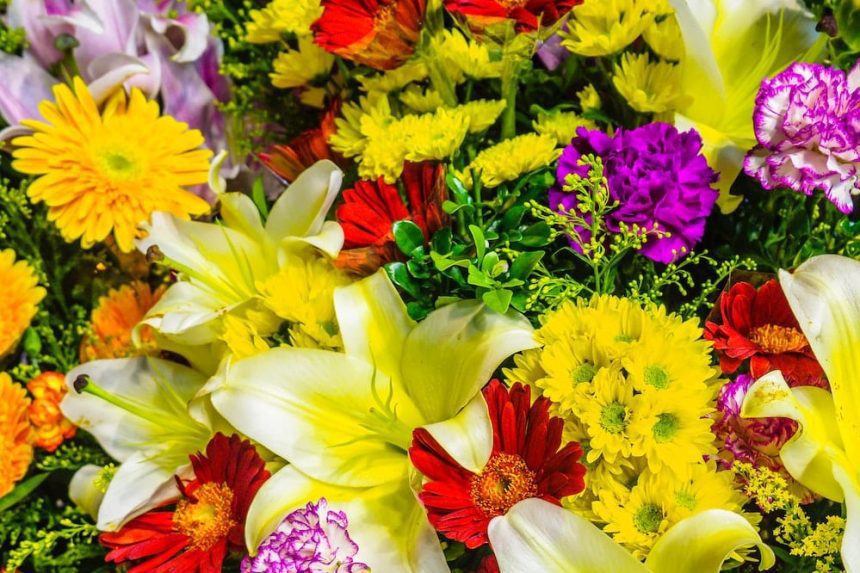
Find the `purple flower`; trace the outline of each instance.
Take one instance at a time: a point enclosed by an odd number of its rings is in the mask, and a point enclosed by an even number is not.
[[[366,564],[353,561],[359,549],[347,531],[348,521],[344,512],[329,510],[326,499],[322,497],[317,504],[308,503],[306,507],[290,513],[272,534],[262,542],[255,557],[246,557],[241,564],[241,573],[362,573],[371,571]]]
[[[629,227],[635,224],[644,229],[652,229],[656,223],[661,232],[669,234],[658,238],[650,237],[640,252],[645,256],[660,263],[673,262],[685,256],[703,237],[706,221],[717,199],[718,191],[710,187],[718,178],[701,153],[702,142],[698,133],[692,130],[680,134],[672,124],[653,123],[633,130],[618,130],[612,138],[600,131],[578,128],[576,137],[564,151],[559,161],[557,172],[558,185],[549,192],[550,207],[556,210],[560,204],[568,211],[577,209],[578,203],[575,193],[565,192],[561,187],[569,174],[587,175],[589,167],[577,164],[582,155],[594,154],[602,158],[610,196],[619,206],[606,216],[606,227],[612,232],[618,233],[622,223]],[[583,239],[590,239],[586,231],[580,230]]]
[[[852,195],[860,194],[860,92],[860,62],[846,75],[843,71],[818,64],[794,63],[775,77],[763,81],[756,100],[754,124],[758,145],[745,158],[744,169],[747,174],[757,179],[765,189],[786,187],[808,195],[818,188],[845,214],[853,210]]]

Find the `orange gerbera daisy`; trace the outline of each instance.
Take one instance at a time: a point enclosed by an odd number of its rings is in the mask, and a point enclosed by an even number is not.
[[[23,387],[12,380],[6,372],[0,374],[0,497],[5,496],[26,473],[33,457],[32,438],[32,429],[28,421],[27,410],[30,402]]]
[[[16,256],[14,251],[7,249],[0,252],[0,299],[2,303],[0,307],[0,358],[11,352],[30,323],[37,310],[37,305],[44,297],[46,293],[44,288],[36,286],[38,281],[32,268],[24,260],[15,262]]]
[[[52,453],[67,439],[74,437],[77,427],[63,415],[59,406],[68,389],[63,374],[49,371],[41,374],[34,378],[27,384],[27,388],[34,398],[28,409],[29,420],[35,430],[35,445]]]
[[[211,151],[199,148],[204,142],[203,134],[168,116],[160,116],[158,103],[146,99],[141,90],[133,89],[128,97],[123,90],[116,91],[100,111],[86,85],[80,78],[74,78],[74,90],[61,83],[53,88],[56,103],[43,101],[39,110],[47,121],[23,120],[23,125],[34,130],[35,134],[16,138],[13,167],[21,173],[41,176],[29,186],[28,193],[33,202],[45,202],[48,206],[48,218],[55,223],[66,240],[70,242],[80,238],[83,246],[87,248],[113,234],[120,249],[126,252],[133,250],[139,223],[147,221],[153,211],[165,211],[184,218],[209,212],[210,205],[185,187],[206,183]]]
[[[145,327],[140,331],[137,347],[132,339],[132,331],[161,297],[165,289],[164,284],[153,291],[148,284],[140,281],[136,281],[111,290],[106,295],[100,298],[98,305],[92,312],[90,332],[82,339],[80,350],[81,363],[97,359],[121,358],[145,353],[154,346],[154,336],[151,329]]]

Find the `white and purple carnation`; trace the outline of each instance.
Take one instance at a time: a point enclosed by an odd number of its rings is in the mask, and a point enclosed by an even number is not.
[[[764,80],[757,96],[754,117],[755,134],[759,144],[745,158],[744,171],[755,178],[767,189],[786,187],[810,196],[818,188],[845,214],[853,210],[853,196],[860,194],[860,83],[860,61],[850,73],[818,64],[795,63],[771,79]]]
[[[577,164],[582,155],[591,154],[601,157],[611,199],[619,206],[606,216],[606,225],[610,232],[619,232],[622,224],[651,230],[655,227],[665,235],[658,238],[649,237],[640,252],[652,260],[663,263],[674,262],[688,254],[703,236],[706,222],[716,202],[718,191],[711,186],[719,179],[701,153],[703,140],[695,130],[680,133],[672,124],[653,123],[631,130],[618,129],[612,138],[598,130],[577,129],[577,136],[563,152],[557,168],[558,185],[549,191],[550,207],[558,211],[560,204],[567,212],[578,209],[576,193],[564,191],[561,186],[569,174],[587,175],[588,167]],[[585,240],[590,239],[585,230],[579,230]]]
[[[347,532],[348,520],[344,512],[329,510],[326,499],[322,497],[317,504],[308,503],[306,507],[290,513],[272,534],[262,542],[255,557],[246,557],[241,564],[241,573],[361,573],[371,571],[367,565],[354,560],[359,548]]]

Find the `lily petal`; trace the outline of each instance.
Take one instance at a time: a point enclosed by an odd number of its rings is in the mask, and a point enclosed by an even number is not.
[[[304,171],[284,192],[273,206],[266,224],[266,229],[272,239],[277,242],[286,237],[309,237],[320,233],[326,216],[340,189],[343,177],[342,171],[331,161],[321,160]]]
[[[81,509],[93,518],[97,518],[98,512],[105,493],[95,486],[95,481],[103,469],[100,465],[88,464],[79,469],[73,476],[69,485],[69,498]]]
[[[458,415],[446,421],[428,425],[424,427],[445,450],[448,454],[464,468],[476,474],[480,473],[491,456],[493,444],[493,430],[486,401],[483,395],[480,391]]]
[[[478,301],[463,301],[437,309],[409,333],[405,343],[400,367],[408,393],[415,400],[428,422],[439,422],[455,416],[479,391],[502,361],[517,352],[537,346],[530,323],[521,315],[513,311],[503,314],[496,313]]]

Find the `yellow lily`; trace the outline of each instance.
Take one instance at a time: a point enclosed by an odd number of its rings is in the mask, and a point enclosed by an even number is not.
[[[775,562],[774,554],[746,519],[736,513],[717,509],[705,511],[686,518],[669,529],[654,546],[644,565],[586,519],[566,509],[536,498],[520,501],[507,514],[492,519],[489,528],[489,538],[502,573],[719,573],[724,561],[739,549],[754,546],[759,548],[761,555],[760,570],[769,569]]]
[[[681,63],[682,77],[682,93],[689,97],[688,103],[676,113],[675,124],[680,129],[696,128],[703,140],[705,154],[711,167],[720,172],[718,205],[724,213],[730,213],[739,205],[742,197],[729,195],[729,189],[740,172],[744,154],[756,144],[752,119],[755,99],[762,80],[777,73],[793,61],[815,59],[824,45],[824,38],[815,31],[815,19],[797,0],[670,0],[682,32],[686,53]]]
[[[351,535],[360,548],[357,559],[370,565],[374,571],[435,573],[448,571],[437,537],[413,491],[418,479],[407,454],[415,427],[425,427],[462,466],[478,471],[491,453],[492,431],[485,403],[479,391],[501,362],[513,353],[536,346],[531,325],[518,313],[497,314],[476,301],[463,301],[437,309],[418,325],[410,319],[400,298],[384,271],[335,291],[335,307],[346,353],[300,348],[277,348],[227,365],[203,390],[211,393],[212,404],[234,427],[292,464],[274,475],[261,489],[250,507],[246,527],[246,542],[252,553],[290,511],[323,497],[349,517]]]
[[[756,381],[747,394],[741,412],[743,417],[788,417],[798,422],[799,430],[781,449],[780,456],[786,469],[798,482],[826,498],[846,504],[847,515],[841,553],[844,567],[850,573],[860,573],[860,262],[836,255],[823,255],[811,259],[800,265],[794,273],[780,271],[779,279],[792,310],[827,376],[832,393],[813,387],[790,388],[779,371],[770,373]]]

